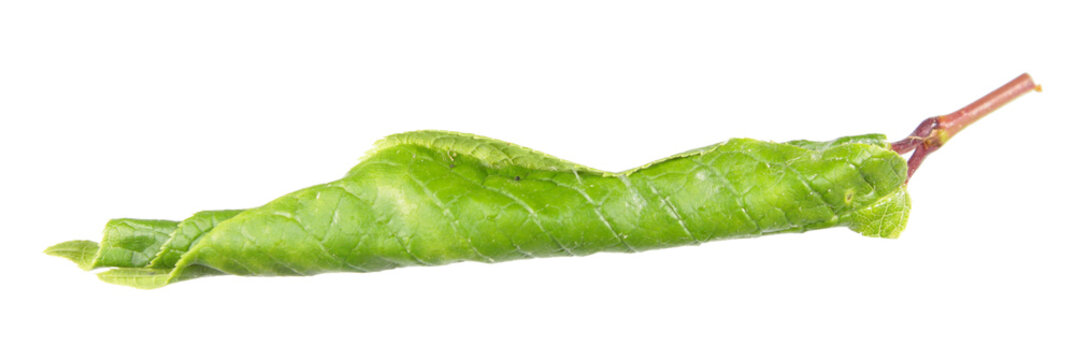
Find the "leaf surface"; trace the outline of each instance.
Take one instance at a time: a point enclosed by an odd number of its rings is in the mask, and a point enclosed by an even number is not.
[[[896,237],[905,225],[910,206],[905,187],[906,162],[889,147],[882,135],[851,136],[822,142],[800,140],[782,143],[739,138],[681,153],[623,172],[600,171],[502,141],[466,134],[436,131],[421,131],[388,136],[339,180],[299,190],[252,209],[204,211],[182,221],[119,219],[108,222],[100,247],[89,241],[62,242],[45,252],[67,258],[84,267],[115,267],[98,275],[103,281],[140,288],[154,288],[178,281],[210,275],[302,276],[328,272],[371,272],[407,266],[439,265],[462,261],[496,262],[539,257],[588,255],[599,252],[632,252],[702,243],[715,240],[843,226],[868,236]]]

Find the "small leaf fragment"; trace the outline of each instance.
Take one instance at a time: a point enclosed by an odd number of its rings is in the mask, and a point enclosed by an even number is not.
[[[47,248],[44,252],[49,255],[67,258],[84,270],[88,270],[92,268],[95,257],[98,252],[99,247],[96,242],[84,240],[75,240],[57,244]]]

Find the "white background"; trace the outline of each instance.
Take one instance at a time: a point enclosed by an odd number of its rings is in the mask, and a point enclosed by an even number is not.
[[[1062,2],[903,2],[878,5],[808,1],[743,5],[670,1],[187,1],[7,1],[0,5],[0,127],[3,303],[0,358],[416,358],[566,358],[891,359],[926,358],[1069,359],[1075,356],[1075,243],[1072,238],[1071,147],[1073,90],[1072,11]],[[41,250],[71,238],[98,240],[105,221],[117,217],[181,219],[199,210],[254,207],[289,191],[341,177],[378,137],[412,129],[447,129],[500,138],[600,169],[622,170],[680,151],[738,137],[784,140],[878,132],[901,138],[924,118],[953,111],[1023,72],[1030,72],[1046,89],[1026,96],[969,128],[928,159],[910,185],[914,206],[908,227],[899,240],[868,239],[842,228],[631,254],[403,269],[371,274],[333,274],[304,278],[211,277],[146,292],[108,284]]]

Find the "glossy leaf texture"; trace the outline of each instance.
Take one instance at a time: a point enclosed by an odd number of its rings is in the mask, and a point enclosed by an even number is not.
[[[910,205],[905,186],[907,166],[880,135],[850,136],[826,142],[798,141],[779,143],[739,138],[675,155],[621,173],[599,171],[506,142],[468,134],[440,131],[418,131],[388,136],[341,179],[295,191],[254,209],[204,211],[182,221],[119,219],[108,222],[101,244],[81,240],[62,243],[46,249],[46,253],[69,258],[85,269],[115,268],[98,274],[103,281],[140,288],[155,288],[183,280],[212,275],[299,276],[330,272],[369,272],[416,265],[439,265],[462,261],[495,262],[540,257],[589,255],[598,252],[632,252],[702,243],[706,241],[843,226],[868,236],[895,238],[905,226]]]

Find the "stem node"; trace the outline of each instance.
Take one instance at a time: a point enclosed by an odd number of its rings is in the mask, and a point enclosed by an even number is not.
[[[908,160],[907,180],[909,180],[928,154],[934,152],[962,129],[1022,95],[1032,91],[1042,92],[1042,85],[1035,84],[1029,75],[1024,73],[974,102],[950,114],[928,118],[918,125],[914,131],[907,137],[891,144],[893,150],[900,154],[915,151]]]

